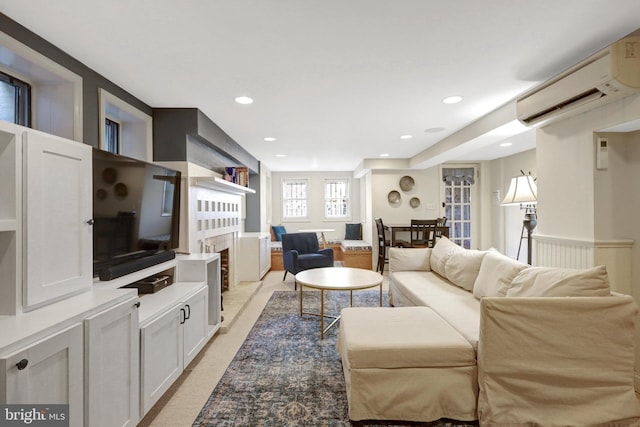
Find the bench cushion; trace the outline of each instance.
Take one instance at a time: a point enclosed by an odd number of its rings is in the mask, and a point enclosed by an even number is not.
[[[341,325],[342,342],[345,343],[351,369],[368,368],[392,368],[475,366],[475,353],[469,342],[444,320],[428,307],[406,307],[398,308],[380,307],[376,308],[362,307],[350,307],[342,310]]]

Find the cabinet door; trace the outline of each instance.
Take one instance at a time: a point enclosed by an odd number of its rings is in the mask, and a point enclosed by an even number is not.
[[[136,426],[139,416],[139,351],[140,337],[138,321],[137,297],[85,319],[85,415],[86,425],[96,427]]]
[[[268,272],[271,267],[271,258],[270,237],[264,237],[260,239],[260,280]]]
[[[57,137],[27,130],[23,133],[24,175],[24,215],[25,219],[23,257],[24,263],[23,290],[24,306],[31,306],[54,300],[90,287],[92,282],[92,228],[88,222],[92,216],[92,165],[91,146]]]
[[[183,369],[183,329],[181,324],[182,318],[182,304],[177,304],[162,315],[141,328],[141,381],[142,417],[165,392],[179,376]]]
[[[0,388],[0,402],[11,404],[69,404],[70,426],[83,426],[83,326],[79,323],[58,333],[5,357],[0,358],[1,375]]]
[[[207,286],[203,288],[187,300],[183,306],[184,352],[184,366],[186,367],[195,357],[207,342],[208,334],[208,319],[207,314],[208,290]]]

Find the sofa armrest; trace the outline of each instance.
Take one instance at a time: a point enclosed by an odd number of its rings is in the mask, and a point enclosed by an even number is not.
[[[401,248],[389,247],[389,271],[430,271],[430,257],[432,249],[430,248]]]
[[[286,270],[296,270],[297,268],[299,252],[296,250],[291,250],[287,251],[283,251],[283,262]]]
[[[634,390],[634,331],[637,308],[632,298],[628,296],[604,297],[512,298],[482,298],[481,303],[480,335],[477,355],[479,391],[478,413],[480,422],[488,425],[517,424],[553,426],[558,425],[599,425],[617,421],[638,420],[640,412]]]
[[[334,252],[332,248],[324,248],[322,249],[321,249],[317,252],[319,253],[330,258],[332,263],[334,262]]]

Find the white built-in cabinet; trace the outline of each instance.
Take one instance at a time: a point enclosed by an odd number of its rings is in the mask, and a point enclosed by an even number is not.
[[[92,279],[92,152],[90,146],[58,137],[33,131],[25,131],[22,135],[23,139],[24,197],[23,259],[24,265],[23,289],[24,307],[30,307],[49,302],[91,287]]]
[[[85,350],[85,425],[93,427],[135,426],[139,418],[139,337],[138,308],[140,304],[137,297],[133,297],[115,306],[88,317],[84,320],[85,334],[84,346]]]
[[[264,275],[268,272],[271,267],[270,238],[270,233],[264,233],[257,232],[253,233],[243,233],[239,235],[239,267],[238,272],[240,281],[256,281],[261,280]]]
[[[83,426],[83,330],[81,322],[71,326],[7,355],[0,357],[0,402],[10,404],[69,404],[69,414],[70,426]]]
[[[69,404],[70,426],[135,426],[221,326],[220,287],[220,256],[216,254],[178,255],[176,259],[106,282],[92,278],[92,159],[90,146],[0,121],[0,403],[33,404]],[[123,286],[166,271],[173,275],[174,283],[155,293],[138,297],[136,290]]]
[[[178,294],[184,294],[181,298],[181,302],[173,305],[156,317],[141,325],[141,382],[142,412],[146,413],[167,390],[208,341],[207,308],[207,287],[185,285],[178,289],[170,289],[171,295],[166,293],[167,302],[174,301]],[[144,307],[144,296],[141,301]]]
[[[8,280],[0,286],[0,315],[11,315],[36,308],[61,299],[90,289],[92,282],[92,207],[91,182],[92,159],[90,146],[16,125],[0,122],[0,223],[0,277]]]

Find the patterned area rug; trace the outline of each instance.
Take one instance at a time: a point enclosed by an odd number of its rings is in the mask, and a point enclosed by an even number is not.
[[[428,426],[441,427],[478,425],[445,420],[429,423],[384,423],[350,422],[347,413],[347,402],[341,360],[335,349],[337,334],[339,329],[337,324],[326,333],[323,341],[320,337],[320,318],[313,316],[299,316],[299,294],[291,291],[275,291],[241,347],[195,421],[193,426],[291,426]],[[325,292],[325,313],[334,315],[349,304],[349,292]],[[377,306],[379,301],[379,291],[355,291],[353,299],[353,306]],[[319,312],[320,302],[319,292],[304,292],[304,311]],[[385,293],[383,305],[388,306]]]

